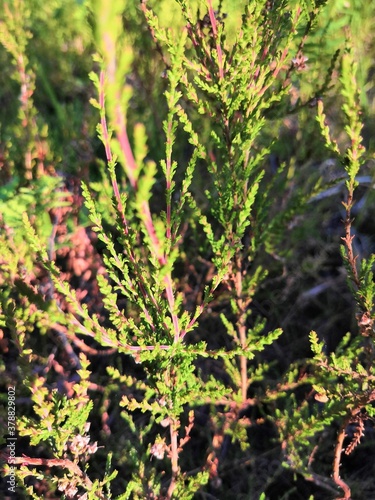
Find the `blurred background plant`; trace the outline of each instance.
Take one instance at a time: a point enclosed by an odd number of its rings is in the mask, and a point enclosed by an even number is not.
[[[166,1],[130,2],[9,0],[0,4],[0,246],[2,411],[0,415],[6,432],[6,385],[16,385],[19,422],[19,498],[177,498],[322,499],[342,496],[361,499],[375,496],[372,482],[374,445],[373,412],[371,257],[374,250],[373,160],[368,153],[356,174],[355,203],[351,208],[353,244],[360,285],[347,286],[354,273],[340,251],[345,230],[347,187],[346,152],[351,148],[350,131],[363,124],[363,144],[371,153],[374,122],[374,4],[362,1],[220,1]],[[357,68],[351,102],[343,85],[342,56],[349,45]],[[358,115],[357,90],[362,111],[358,122],[348,122],[341,110],[345,103]],[[336,154],[321,135],[326,122],[342,153]],[[188,327],[191,320],[195,326],[180,342],[172,342],[177,323]],[[142,299],[141,278],[156,304]],[[342,460],[343,486],[337,479],[337,453]],[[348,455],[339,453],[338,438],[344,438]],[[124,235],[124,217],[130,224],[129,240]],[[324,102],[324,121],[314,119]],[[154,245],[159,239],[163,258]],[[80,182],[86,184],[84,201]],[[108,142],[103,127],[108,122]]]

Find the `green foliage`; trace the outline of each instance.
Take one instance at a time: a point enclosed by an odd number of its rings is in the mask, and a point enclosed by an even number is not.
[[[323,1],[241,2],[200,2],[184,0],[133,3],[113,0],[30,2],[10,0],[1,6],[0,55],[7,76],[0,97],[9,106],[1,110],[0,239],[0,346],[5,355],[0,367],[6,385],[16,387],[18,447],[16,459],[5,466],[3,473],[17,477],[19,495],[32,499],[46,495],[64,498],[189,499],[207,496],[249,498],[249,476],[252,498],[276,498],[271,489],[278,488],[278,474],[270,471],[272,461],[305,479],[300,496],[321,498],[327,492],[350,498],[351,488],[340,476],[342,451],[349,455],[358,445],[374,415],[374,255],[356,255],[355,196],[369,180],[362,174],[372,157],[365,147],[360,88],[355,44],[340,27],[347,19],[344,6]],[[352,307],[354,323],[345,325],[347,334],[327,348],[324,336],[311,320],[314,311],[295,324],[292,316],[309,297],[312,308],[321,283],[308,289],[303,282],[326,264],[318,245],[335,251],[337,269],[347,271],[347,286],[340,283],[340,293]],[[321,169],[330,162],[341,171],[335,181],[327,180]],[[330,241],[328,226],[338,213],[344,222]],[[331,189],[345,189],[345,202],[331,198]],[[277,496],[285,498],[301,484],[297,480]],[[353,6],[352,31],[355,38],[358,5]],[[331,468],[323,437],[329,434]],[[336,50],[343,35],[347,37],[345,51]]]

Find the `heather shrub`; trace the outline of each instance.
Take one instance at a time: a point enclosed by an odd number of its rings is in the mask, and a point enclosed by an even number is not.
[[[33,2],[10,0],[1,6],[0,59],[4,64],[1,117],[0,232],[1,250],[0,271],[3,426],[3,491],[18,498],[116,499],[261,498],[371,498],[373,487],[355,463],[368,453],[373,437],[374,400],[373,263],[371,232],[372,147],[364,132],[371,121],[372,95],[369,82],[371,41],[364,50],[357,41],[360,1],[349,8],[323,1],[239,2],[152,1],[132,2],[112,0]],[[356,62],[360,56],[368,73]]]

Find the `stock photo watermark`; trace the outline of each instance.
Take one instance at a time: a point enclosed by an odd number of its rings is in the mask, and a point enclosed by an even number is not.
[[[16,433],[16,408],[15,397],[16,393],[15,386],[8,386],[7,413],[7,425],[8,427],[7,432],[8,436],[6,440],[7,444],[9,472],[6,481],[8,493],[16,493],[16,484],[15,475],[16,469],[15,467],[16,447],[17,438]]]

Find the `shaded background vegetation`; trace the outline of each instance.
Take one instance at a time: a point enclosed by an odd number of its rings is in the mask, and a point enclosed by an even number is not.
[[[251,398],[263,394],[266,388],[277,392],[288,369],[295,362],[302,378],[309,369],[304,360],[312,356],[308,334],[313,329],[324,340],[328,351],[333,351],[347,331],[356,332],[355,303],[349,289],[341,255],[344,184],[342,174],[323,145],[315,118],[316,106],[308,100],[321,89],[326,111],[336,138],[345,143],[337,84],[338,74],[333,55],[345,45],[345,27],[350,30],[359,67],[365,145],[372,149],[375,120],[374,64],[375,46],[374,34],[375,4],[361,0],[328,2],[303,52],[308,59],[303,77],[293,80],[290,96],[271,110],[260,141],[266,143],[279,132],[264,166],[269,179],[282,167],[285,173],[273,187],[270,221],[299,195],[306,194],[306,207],[276,232],[274,246],[256,257],[269,273],[254,296],[248,321],[249,328],[260,318],[266,319],[266,332],[282,326],[284,334],[255,359],[254,364],[269,363],[268,379],[253,382]],[[31,99],[22,110],[22,73],[8,47],[0,46],[0,193],[1,233],[29,267],[31,258],[22,233],[22,213],[27,210],[49,246],[53,233],[56,242],[49,248],[64,276],[90,311],[107,320],[95,277],[103,271],[103,245],[92,232],[79,185],[83,179],[95,193],[108,231],[115,231],[105,202],[111,191],[105,168],[104,148],[96,136],[97,112],[89,103],[96,93],[87,74],[97,66],[93,61],[95,20],[78,0],[28,0],[26,11],[18,1],[19,18],[15,18],[17,37],[28,36],[24,62],[31,87],[36,86]],[[270,397],[243,414],[253,422],[247,431],[251,447],[245,451],[228,439],[220,458],[220,481],[211,483],[197,498],[257,499],[264,490],[268,499],[334,498],[332,492],[282,466],[283,459],[277,421],[268,420],[278,402]],[[164,56],[155,44],[137,2],[129,2],[123,14],[124,36],[133,54],[132,70],[126,83],[133,89],[127,123],[131,141],[137,123],[145,124],[150,158],[158,163],[164,154],[163,121],[168,110],[162,96],[166,89]],[[99,478],[109,449],[113,452],[115,467],[121,471],[113,486],[113,495],[120,494],[129,479],[134,458],[117,406],[126,388],[118,382],[107,385],[106,366],[110,365],[142,378],[142,369],[121,354],[99,355],[93,341],[91,395],[94,405],[91,432],[94,440],[105,443],[105,449],[99,449],[92,462]],[[27,332],[28,346],[35,354],[33,370],[45,374],[50,386],[68,395],[77,374],[55,334],[36,321],[34,330]],[[185,308],[191,308],[208,274],[213,272],[208,249],[207,259],[196,260],[197,249],[203,244],[191,228],[187,228],[183,257],[174,271],[185,297]],[[343,460],[343,473],[351,485],[353,499],[374,498],[375,436],[372,427],[354,453]],[[356,194],[355,220],[356,252],[366,257],[375,251],[373,165],[370,161],[361,174],[363,181]],[[28,394],[19,378],[24,368],[8,327],[4,326],[0,340],[2,389],[16,380],[18,394],[17,409],[25,415],[32,411]],[[229,295],[221,290],[189,340],[204,339],[211,350],[227,345],[228,339],[219,316],[223,312],[230,316]],[[200,466],[210,441],[210,409],[203,407],[197,411],[194,436],[200,447],[187,445],[185,469],[194,470]],[[322,432],[319,453],[314,459],[316,473],[329,477],[332,460],[335,427]],[[221,12],[226,14],[227,38],[234,41],[246,1],[233,2],[221,1]],[[180,29],[183,25],[178,6],[168,1],[150,2],[162,24]],[[22,308],[24,287],[15,269],[15,289],[9,289],[7,271],[0,275],[4,309],[9,296]],[[203,163],[194,176],[192,191],[205,204],[204,191],[212,181]],[[174,150],[177,163],[185,165],[192,151],[181,131]],[[59,498],[59,493],[44,479],[29,478],[41,498]],[[202,378],[210,373],[221,379],[227,376],[220,361],[201,361]],[[210,142],[210,121],[192,112],[192,120],[199,128],[203,141]],[[155,213],[162,209],[163,178],[160,174],[151,203]],[[29,285],[43,287],[48,295],[48,276],[40,267]],[[312,386],[300,384],[294,395],[297,401],[308,397]],[[28,439],[19,439],[19,454],[29,453]],[[197,17],[205,14],[203,2],[196,2]],[[319,181],[323,184],[318,195],[312,194]],[[137,418],[140,427],[146,418],[141,412]],[[2,18],[7,5],[5,1],[0,8]],[[45,452],[41,444],[37,452],[43,457]],[[32,169],[25,167],[31,157]]]

